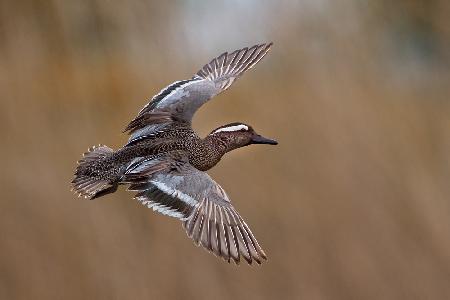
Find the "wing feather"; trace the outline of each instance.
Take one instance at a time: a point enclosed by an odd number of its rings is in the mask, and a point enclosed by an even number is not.
[[[168,157],[154,156],[135,160],[124,173],[123,182],[130,183],[129,190],[138,192],[134,198],[144,205],[160,213],[177,218],[181,220],[188,236],[193,240],[196,245],[200,245],[217,256],[229,262],[233,260],[238,265],[243,257],[250,265],[254,262],[259,264],[266,259],[266,255],[259,245],[245,222],[232,205],[225,192],[209,175],[196,169],[188,163],[186,157],[172,155]]]
[[[226,52],[213,59],[205,65],[190,79],[175,82],[163,89],[156,95],[152,99],[124,129],[130,133],[133,133],[149,125],[176,121],[191,122],[193,116],[199,107],[218,94],[224,91],[244,73],[258,63],[269,51],[273,43],[265,43],[236,50],[231,53]]]

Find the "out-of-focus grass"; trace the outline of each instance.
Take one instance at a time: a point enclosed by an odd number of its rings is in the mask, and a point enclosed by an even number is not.
[[[446,1],[401,1],[392,6],[388,1],[351,1],[344,5],[328,1],[300,1],[277,4],[194,2],[163,4],[136,1],[120,2],[85,2],[56,1],[0,2],[0,120],[2,129],[0,223],[2,242],[0,249],[0,298],[5,299],[83,299],[206,298],[219,299],[443,299],[450,294],[450,201],[450,170],[449,37]],[[271,39],[276,43],[271,54],[231,89],[201,109],[193,124],[204,135],[219,125],[238,120],[251,124],[256,130],[281,142],[277,147],[252,146],[230,153],[210,174],[222,184],[270,257],[262,267],[233,267],[191,244],[177,221],[151,212],[131,200],[132,195],[123,191],[95,201],[79,200],[68,191],[76,159],[91,145],[101,143],[117,148],[127,139],[120,131],[155,92],[174,80],[190,77],[197,69],[220,52]]]

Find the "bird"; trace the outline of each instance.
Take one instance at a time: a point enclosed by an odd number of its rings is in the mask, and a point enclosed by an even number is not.
[[[264,137],[256,132],[250,125],[240,122],[234,122],[216,128],[203,139],[192,129],[192,119],[196,111],[209,100],[227,89],[248,70],[255,66],[269,51],[274,43],[263,43],[222,54],[214,58],[189,79],[174,82],[163,89],[146,104],[126,127],[124,131],[130,135],[127,143],[117,150],[101,145],[91,147],[77,163],[74,178],[71,182],[72,189],[78,196],[93,199],[115,192],[120,185],[126,185],[128,191],[135,192],[134,198],[145,206],[159,213],[179,219],[187,233],[197,246],[201,246],[229,263],[239,264],[243,259],[249,264],[255,263],[260,264],[268,258],[241,215],[237,212],[223,188],[205,172],[217,164],[225,153],[238,148],[254,144],[278,145],[277,141]]]

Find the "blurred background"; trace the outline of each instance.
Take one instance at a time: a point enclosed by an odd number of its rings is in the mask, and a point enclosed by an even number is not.
[[[0,272],[0,299],[447,299],[450,293],[450,2],[445,0],[365,1],[300,0],[296,1],[56,1],[4,1],[0,1],[0,123],[1,129]],[[275,42],[270,54],[231,88],[201,109],[194,120],[194,127],[202,135],[223,124],[239,120],[251,124],[259,133],[279,140],[278,147],[250,146],[228,154],[210,174],[222,185],[270,257],[262,266],[230,265],[197,247],[186,236],[180,222],[145,209],[123,190],[95,201],[81,200],[68,190],[76,162],[88,147],[101,143],[118,149],[128,138],[120,132],[150,98],[170,82],[191,77],[203,64],[223,52],[266,41]]]

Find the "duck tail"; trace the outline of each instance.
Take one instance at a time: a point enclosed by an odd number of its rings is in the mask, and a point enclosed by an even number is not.
[[[117,183],[112,183],[110,178],[104,174],[102,161],[113,153],[113,149],[103,145],[90,147],[88,151],[84,153],[82,159],[78,160],[78,165],[75,172],[75,176],[71,183],[73,191],[78,194],[79,197],[83,196],[86,198],[93,199],[106,194],[114,192],[117,188]]]

